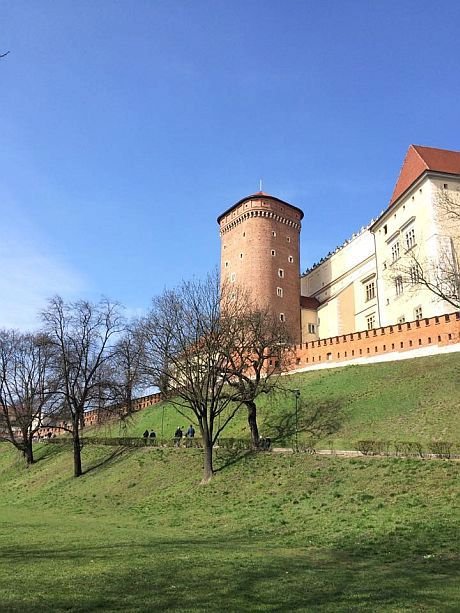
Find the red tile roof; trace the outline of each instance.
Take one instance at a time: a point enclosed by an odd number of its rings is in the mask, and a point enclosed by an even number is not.
[[[410,145],[401,169],[400,174],[392,195],[389,206],[391,207],[396,201],[424,172],[429,171],[460,175],[460,152],[440,149],[416,145]]]
[[[300,305],[303,309],[304,308],[316,310],[320,305],[320,303],[316,298],[312,297],[300,296]]]

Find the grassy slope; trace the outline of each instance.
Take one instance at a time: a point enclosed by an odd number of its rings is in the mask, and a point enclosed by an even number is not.
[[[429,441],[433,438],[460,442],[460,353],[364,366],[353,366],[284,377],[283,381],[289,388],[300,388],[302,399],[308,409],[318,406],[334,406],[339,412],[341,424],[337,432],[319,442],[320,445],[350,448],[356,440],[367,438]],[[140,436],[145,429],[154,428],[160,435],[162,418],[165,437],[171,437],[179,424],[187,427],[188,421],[171,406],[161,404],[136,414],[125,432],[128,435]],[[288,393],[276,396],[258,398],[260,431],[266,435],[273,435],[282,421],[294,414],[294,396]],[[225,436],[248,437],[248,431],[244,409],[225,431]],[[119,435],[120,430],[117,424],[109,428],[105,427],[98,431],[103,434]]]
[[[83,611],[101,609],[114,611],[189,610],[261,611],[265,610],[366,611],[456,611],[460,596],[458,586],[459,517],[458,494],[459,463],[438,461],[347,459],[259,454],[238,458],[226,455],[218,456],[219,473],[208,487],[197,487],[202,462],[199,450],[142,448],[123,451],[89,446],[84,452],[85,476],[73,480],[70,451],[44,445],[38,448],[39,463],[27,470],[20,459],[7,445],[0,445],[0,577],[0,602],[4,611]]]

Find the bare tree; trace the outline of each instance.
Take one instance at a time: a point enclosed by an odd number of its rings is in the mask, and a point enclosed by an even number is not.
[[[439,190],[435,198],[435,210],[438,228],[436,255],[427,255],[424,245],[411,247],[391,268],[388,274],[389,278],[398,286],[404,287],[410,291],[417,292],[424,288],[441,300],[449,304],[455,309],[460,309],[460,192],[455,192],[444,190]]]
[[[62,409],[70,418],[70,428],[73,440],[74,462],[74,477],[82,475],[81,451],[82,447],[80,432],[84,425],[84,415],[86,410],[96,408],[107,407],[107,399],[110,395],[111,386],[109,365],[114,353],[114,346],[117,336],[124,330],[124,323],[119,311],[118,305],[104,299],[98,305],[87,301],[80,301],[73,303],[64,303],[61,297],[57,296],[50,300],[42,315],[46,333],[52,343],[55,373],[59,383],[57,391],[62,403]]]
[[[111,380],[112,382],[112,397],[111,401],[114,406],[118,407],[119,415],[123,423],[128,418],[134,413],[134,400],[140,393],[145,388],[142,367],[144,363],[144,351],[141,328],[139,322],[132,322],[126,329],[115,345],[113,357],[111,364],[112,372]]]
[[[169,291],[154,299],[151,311],[144,322],[145,362],[145,371],[149,374],[152,384],[159,386],[164,397],[169,399],[178,411],[186,416],[191,409],[196,418],[202,438],[204,450],[204,466],[202,483],[210,482],[213,474],[213,447],[219,435],[241,406],[241,402],[228,392],[228,358],[235,341],[235,328],[239,319],[239,304],[227,289],[221,291],[218,275],[214,273],[204,280],[184,282],[176,289]]]
[[[257,420],[257,410],[256,399],[261,394],[268,394],[280,384],[280,376],[289,369],[293,359],[292,341],[285,323],[280,321],[272,312],[268,306],[265,308],[253,307],[247,297],[243,299],[245,306],[238,314],[238,319],[235,329],[234,341],[227,356],[229,385],[232,391],[233,397],[241,402],[247,407],[248,415],[248,422],[253,446],[257,447],[259,443],[259,432]]]
[[[34,462],[32,441],[35,435],[39,429],[45,416],[52,416],[56,409],[55,381],[52,376],[51,361],[51,345],[48,338],[42,334],[25,334],[12,330],[5,330],[0,333],[0,440],[10,441],[16,448],[22,452],[28,465]]]

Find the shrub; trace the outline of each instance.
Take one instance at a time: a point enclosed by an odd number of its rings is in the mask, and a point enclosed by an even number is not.
[[[359,451],[364,455],[380,455],[389,452],[390,445],[390,441],[365,440],[361,440],[356,442],[355,447]]]
[[[444,458],[451,458],[451,451],[453,446],[453,442],[443,441],[432,441],[429,446],[431,452],[439,457]]]
[[[424,457],[424,452],[423,447],[421,443],[416,441],[395,441],[394,444],[395,450],[398,455],[404,455],[408,456],[412,455],[416,455],[422,458]]]

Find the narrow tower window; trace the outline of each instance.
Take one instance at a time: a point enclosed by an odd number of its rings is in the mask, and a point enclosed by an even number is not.
[[[272,236],[275,237],[276,237],[276,232],[274,231],[272,231]]]
[[[278,275],[280,278],[284,278],[284,270],[280,268],[278,271]]]
[[[293,263],[293,256],[288,256],[288,261],[289,263]]]
[[[276,256],[276,251],[275,250],[271,250],[271,254],[272,256]]]
[[[281,287],[277,287],[277,296],[279,297],[283,297],[283,289]]]
[[[284,313],[280,313],[279,318],[281,322],[285,322],[285,317]]]

